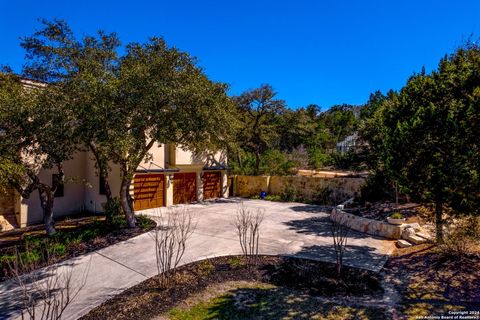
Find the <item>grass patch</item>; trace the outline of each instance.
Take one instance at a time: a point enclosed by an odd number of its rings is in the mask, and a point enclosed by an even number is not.
[[[380,308],[362,307],[349,307],[331,303],[326,303],[320,298],[301,293],[297,291],[262,283],[236,282],[227,285],[213,286],[193,298],[188,299],[185,303],[168,311],[167,315],[169,319],[176,320],[219,319],[239,320],[244,319],[371,319],[386,319],[385,310]]]

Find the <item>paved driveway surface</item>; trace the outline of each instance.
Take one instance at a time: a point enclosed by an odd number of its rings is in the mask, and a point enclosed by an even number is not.
[[[194,213],[197,224],[195,231],[189,240],[182,264],[210,257],[241,253],[233,222],[239,203],[243,201],[244,205],[249,208],[264,210],[265,217],[261,227],[260,242],[260,250],[261,254],[286,255],[309,258],[326,261],[334,261],[335,257],[330,232],[328,215],[321,207],[297,203],[286,203],[230,198],[188,206]],[[89,275],[85,286],[65,312],[64,319],[76,319],[114,295],[156,274],[153,231],[63,263],[62,268],[77,268],[82,271],[89,264]],[[383,267],[388,255],[393,249],[393,242],[353,231],[349,233],[348,246],[344,261],[346,265],[377,271]],[[17,288],[8,282],[0,283],[0,318],[15,318],[18,309]],[[158,215],[160,211],[150,210],[143,213],[153,216]],[[80,276],[81,271],[74,274]]]

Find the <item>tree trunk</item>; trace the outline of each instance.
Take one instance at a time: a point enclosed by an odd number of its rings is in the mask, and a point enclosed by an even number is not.
[[[48,236],[53,236],[56,232],[54,222],[53,212],[54,198],[54,193],[49,187],[43,186],[38,189],[39,193],[40,201],[43,212],[43,218],[46,232]]]
[[[256,151],[255,154],[255,175],[258,175],[260,170],[259,171],[260,163],[260,152]]]
[[[243,172],[243,165],[241,157],[239,152],[237,150],[236,154],[237,156],[237,160],[240,170],[241,168],[241,172]]]
[[[107,201],[108,202],[114,201],[113,200],[111,189],[109,185],[108,179],[108,175],[104,176],[103,175],[103,180],[104,184],[105,194]]]
[[[134,213],[131,206],[129,202],[129,186],[130,184],[127,177],[124,175],[122,179],[120,191],[120,200],[122,208],[123,211],[126,217],[128,225],[130,228],[134,228],[136,225],[136,219],[134,215]]]
[[[435,204],[435,212],[436,232],[436,241],[438,245],[443,244],[444,241],[443,236],[443,203],[441,200],[437,200]]]
[[[102,161],[98,149],[94,143],[90,143],[89,146],[96,160],[99,173],[99,177],[103,178],[105,193],[105,197],[106,195],[107,202],[111,202],[113,199],[111,190],[108,179],[108,173],[106,168],[106,164]]]

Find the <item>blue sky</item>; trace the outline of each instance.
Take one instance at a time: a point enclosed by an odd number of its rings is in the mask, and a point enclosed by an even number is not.
[[[77,34],[93,33],[98,29],[117,32],[124,44],[132,41],[143,42],[150,36],[163,36],[169,43],[198,57],[200,64],[212,79],[231,84],[230,94],[236,94],[264,83],[270,83],[291,108],[315,103],[324,108],[341,103],[360,104],[365,102],[372,91],[379,90],[400,89],[412,72],[419,72],[424,65],[428,71],[435,68],[440,58],[453,50],[472,34],[478,38],[480,34],[480,1],[421,1],[319,1],[281,1],[227,1],[198,0],[194,1],[100,1],[83,0],[79,1],[13,1],[1,0],[0,19],[0,64],[7,64],[20,72],[24,53],[19,46],[19,37],[32,34],[39,26],[37,17],[65,19]]]

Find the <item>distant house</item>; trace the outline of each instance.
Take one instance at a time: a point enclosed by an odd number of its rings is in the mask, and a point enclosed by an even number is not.
[[[355,132],[354,134],[348,136],[343,140],[339,142],[336,144],[336,148],[337,152],[344,153],[345,153],[353,149],[354,151],[359,145],[359,138],[358,133]]]
[[[228,197],[227,174],[226,170],[227,158],[224,152],[196,154],[181,147],[171,144],[156,144],[151,148],[149,160],[142,162],[138,168],[131,184],[130,193],[134,201],[134,211],[148,210],[172,205],[189,203],[213,198]],[[76,153],[72,159],[63,163],[65,174],[65,183],[56,190],[54,205],[54,216],[62,216],[82,212],[102,212],[106,199],[102,181],[97,174],[93,153],[87,151]],[[37,192],[33,192],[28,199],[22,198],[15,190],[11,189],[5,194],[0,194],[0,222],[7,220],[12,224],[12,219],[19,227],[43,221],[43,214],[40,204],[40,200]],[[120,166],[110,163],[109,182],[113,196],[118,196],[120,189]],[[40,180],[50,184],[55,177],[55,171],[42,168],[39,174]],[[35,83],[25,83],[33,86]]]

